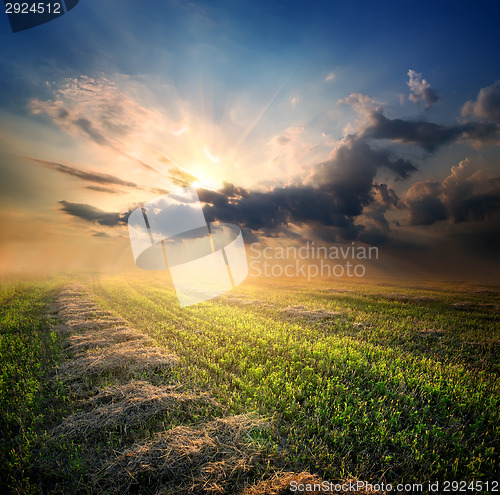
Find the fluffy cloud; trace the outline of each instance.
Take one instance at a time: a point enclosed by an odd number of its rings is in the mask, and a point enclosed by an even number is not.
[[[425,104],[425,108],[428,109],[440,100],[437,93],[425,79],[422,79],[422,75],[413,70],[408,71],[409,80],[407,83],[411,92],[409,98],[415,105],[419,105],[421,101]]]
[[[466,102],[462,109],[462,115],[465,117],[473,117],[481,120],[485,122],[500,123],[500,79],[492,85],[481,89],[476,100]]]
[[[441,193],[441,188],[439,183],[426,180],[428,181],[417,182],[413,184],[406,194],[406,203],[410,212],[410,216],[409,221],[410,225],[431,225],[437,221],[446,220],[448,217],[448,213],[440,197]]]
[[[464,140],[471,142],[474,146],[478,147],[484,144],[500,144],[500,81],[496,81],[493,85],[481,89],[476,100],[466,102],[462,108],[462,112],[464,132]]]
[[[348,96],[337,101],[337,104],[345,104],[351,106],[356,111],[361,114],[369,115],[374,112],[382,112],[382,103],[379,101],[367,95],[360,93],[353,93]]]
[[[448,208],[453,221],[457,223],[469,220],[480,221],[486,220],[493,214],[500,211],[500,177],[491,177],[469,160],[465,158],[458,166],[452,167],[451,174],[442,181],[442,192],[444,201]]]

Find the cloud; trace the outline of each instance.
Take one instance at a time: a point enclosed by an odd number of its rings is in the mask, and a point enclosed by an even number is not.
[[[158,111],[143,106],[114,82],[104,77],[96,78],[82,76],[78,78],[67,78],[60,87],[53,89],[53,96],[46,100],[32,99],[28,105],[34,115],[46,115],[62,130],[71,135],[85,140],[99,147],[105,147],[108,153],[111,149],[121,157],[126,157],[131,160],[134,167],[138,164],[149,171],[167,178],[171,172],[174,185],[180,185],[175,164],[154,151],[158,146],[158,142],[164,143],[165,136],[174,133],[179,124],[170,120]],[[153,166],[141,159],[152,154],[160,155],[160,167]],[[161,168],[162,157],[169,163],[168,171]],[[183,181],[189,176],[186,172]]]
[[[353,93],[348,96],[337,101],[337,104],[345,104],[353,107],[356,112],[367,115],[373,112],[382,112],[382,102],[379,101],[367,95],[360,93]]]
[[[410,225],[431,225],[439,221],[448,220],[453,223],[458,223],[470,221],[475,222],[488,222],[497,217],[500,210],[500,177],[492,177],[481,170],[469,159],[465,159],[457,166],[452,167],[451,172],[442,182],[424,181],[413,184],[406,194],[405,202],[410,212]]]
[[[425,79],[422,79],[422,75],[413,70],[408,71],[409,80],[407,83],[411,92],[408,99],[418,106],[422,101],[425,105],[425,109],[429,109],[433,105],[439,101],[439,97],[437,93]]]
[[[469,120],[465,119],[459,124],[448,126],[438,124],[419,119],[414,120],[394,119],[389,118],[384,115],[383,108],[381,103],[365,95],[355,93],[337,102],[351,105],[363,118],[358,124],[358,133],[360,137],[375,139],[386,139],[400,143],[416,145],[428,152],[433,152],[445,145],[460,141],[469,143],[477,147],[481,146],[487,143],[500,143],[500,125],[494,122],[488,122],[484,120]]]
[[[379,170],[384,168],[398,178],[406,178],[417,168],[409,161],[394,157],[386,150],[374,149],[368,145],[364,139],[354,136],[347,136],[334,150],[330,159],[315,166],[312,173],[301,181],[282,187],[277,187],[269,191],[259,191],[249,192],[228,184],[220,191],[201,191],[199,199],[205,203],[204,211],[209,221],[233,222],[253,232],[260,232],[263,236],[296,235],[297,228],[313,228],[314,235],[324,240],[342,239],[347,240],[355,240],[365,229],[364,225],[355,223],[356,218],[361,216],[367,206],[377,202],[377,197],[384,197],[387,203],[397,203],[398,199],[394,192],[386,186],[374,185],[374,180]],[[380,202],[378,212],[383,214],[385,206]]]
[[[467,158],[457,166],[452,167],[450,175],[443,180],[442,185],[442,192],[445,203],[448,207],[452,220],[456,223],[470,220],[475,221],[479,221],[486,220],[490,215],[500,211],[500,177],[491,177],[482,170],[479,169],[472,161]]]
[[[358,132],[361,137],[375,139],[387,139],[397,142],[417,145],[429,152],[433,152],[443,145],[453,142],[463,135],[465,130],[472,132],[472,127],[456,126],[445,126],[421,120],[390,119],[384,115],[383,104],[379,101],[361,93],[354,93],[345,98],[338,100],[337,104],[346,104],[352,106],[354,110],[364,118],[358,123]]]
[[[387,209],[394,209],[400,207],[400,201],[395,191],[386,184],[378,184],[374,183],[373,186],[374,199],[381,205],[382,205]]]
[[[465,117],[472,117],[480,120],[484,122],[500,123],[500,79],[490,86],[481,89],[476,100],[466,102],[462,109],[462,115]]]
[[[363,130],[361,134],[366,137],[377,139],[389,139],[398,142],[417,145],[429,152],[435,151],[440,147],[446,144],[456,141],[464,132],[466,128],[462,126],[445,126],[421,120],[414,120],[392,119],[385,117],[381,111],[374,111],[369,114],[367,121],[367,127]]]
[[[50,117],[56,125],[70,134],[76,136],[82,136],[99,145],[104,145],[119,150],[123,148],[127,138],[142,131],[147,123],[157,123],[161,120],[159,114],[140,105],[136,101],[126,94],[113,82],[105,78],[98,79],[85,76],[78,78],[68,78],[60,88],[54,91],[54,98],[45,101],[37,99],[31,100],[29,106],[34,114],[44,114]]]
[[[109,145],[108,141],[105,136],[95,129],[91,121],[85,118],[79,117],[81,118],[74,119],[72,122],[75,126],[79,128],[92,140],[98,144],[105,145]]]
[[[116,194],[121,193],[121,191],[104,187],[98,186],[87,186],[86,189],[90,190],[112,194]]]
[[[90,222],[97,223],[103,226],[112,227],[126,224],[129,215],[133,208],[126,212],[107,212],[88,204],[77,203],[73,203],[65,201],[58,201],[62,206],[60,210],[70,215]]]
[[[158,160],[161,164],[166,165],[167,168],[166,172],[169,176],[174,185],[181,187],[186,187],[199,180],[197,177],[183,169],[164,156],[160,156]]]
[[[426,180],[428,181],[417,182],[413,184],[406,194],[406,203],[410,212],[410,216],[409,221],[410,225],[431,225],[434,223],[448,218],[448,213],[440,197],[441,188],[439,183]]]
[[[23,157],[37,164],[49,169],[57,171],[64,174],[78,178],[85,181],[100,184],[108,184],[124,186],[134,188],[139,187],[135,183],[127,181],[111,175],[97,172],[87,172],[77,168],[59,163],[30,157]],[[94,190],[99,190],[109,192],[109,190],[103,188],[97,189],[94,186]]]
[[[290,127],[285,130],[282,134],[273,138],[270,142],[276,142],[279,146],[283,146],[289,143],[297,142],[305,127],[299,126],[296,127]]]
[[[490,143],[500,145],[500,79],[490,86],[481,89],[476,100],[466,102],[463,107],[461,113],[463,118],[462,122],[464,129],[464,134],[463,139],[470,142],[476,147]]]

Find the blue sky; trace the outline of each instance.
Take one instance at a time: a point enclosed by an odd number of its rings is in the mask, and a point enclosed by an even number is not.
[[[328,192],[324,199],[331,204],[329,220],[287,213],[279,225],[283,236],[311,235],[311,226],[325,242],[378,241],[389,247],[418,246],[418,250],[441,247],[462,234],[486,233],[497,226],[498,124],[496,108],[500,75],[498,22],[500,10],[499,2],[375,2],[215,1],[207,2],[107,0],[103,2],[82,0],[68,14],[38,27],[13,34],[5,14],[1,21],[0,123],[4,203],[11,205],[23,197],[21,210],[29,212],[30,204],[37,204],[41,223],[63,221],[78,240],[85,218],[61,209],[59,201],[110,211],[126,211],[156,186],[168,189],[170,183],[164,169],[162,178],[136,164],[140,160],[158,171],[168,161],[178,172],[195,175],[201,187],[220,192],[225,181],[261,194],[275,194],[259,198],[270,208],[284,209],[275,202],[285,194],[287,206],[311,188]],[[373,168],[364,192],[352,186],[360,207],[349,210],[339,199],[339,183],[346,184],[343,169],[356,153],[372,152]],[[128,191],[98,191],[76,183],[77,174],[48,163],[125,178],[138,186]],[[265,224],[252,223],[241,214],[260,206],[239,201],[242,210],[233,212],[255,235],[274,236]],[[469,210],[456,207],[451,185],[468,190]],[[120,229],[105,229],[93,216],[87,226],[92,232],[121,238]],[[392,206],[380,204],[380,184],[385,184],[398,197]],[[444,137],[431,149],[428,132],[439,133]],[[218,220],[224,216],[212,202],[206,206]],[[32,177],[47,187],[33,191]],[[440,128],[418,127],[415,123],[430,123]],[[346,149],[350,153],[343,163],[339,158]],[[439,196],[439,204],[431,204],[431,196]]]

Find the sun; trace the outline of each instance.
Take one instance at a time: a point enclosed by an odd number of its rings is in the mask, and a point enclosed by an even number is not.
[[[201,188],[210,190],[215,191],[221,189],[224,182],[216,178],[207,173],[206,169],[201,167],[193,167],[193,175],[197,177],[197,179],[192,185],[196,188]]]

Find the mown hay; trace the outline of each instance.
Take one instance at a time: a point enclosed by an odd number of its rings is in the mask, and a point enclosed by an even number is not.
[[[266,427],[267,423],[262,419],[252,415],[240,415],[215,420],[195,428],[184,426],[180,426],[158,434],[151,440],[134,446],[103,469],[95,480],[94,485],[99,491],[109,493],[126,493],[138,484],[142,487],[164,485],[160,493],[236,493],[243,487],[249,472],[262,460],[253,445],[249,435],[252,431]]]
[[[129,376],[135,376],[144,372],[155,372],[167,369],[178,362],[177,357],[160,348],[149,346],[143,346],[133,341],[118,343],[102,348],[92,349],[80,354],[73,359],[69,359],[59,366],[59,378],[64,382],[69,382],[87,377],[109,374]]]
[[[67,343],[67,348],[69,352],[76,353],[81,352],[93,348],[100,348],[109,346],[117,343],[134,341],[136,344],[141,343],[147,343],[152,340],[146,335],[136,330],[125,327],[113,327],[107,330],[89,331],[71,335]]]
[[[77,319],[67,319],[66,324],[70,326],[73,331],[80,331],[91,330],[104,329],[109,328],[115,326],[127,326],[127,321],[121,318],[93,319],[79,318]]]
[[[319,477],[308,472],[295,473],[291,472],[279,472],[269,479],[260,482],[242,491],[239,495],[286,495],[300,493],[313,493],[331,495],[345,495],[346,491],[339,491],[322,488],[327,488],[326,486],[322,486],[323,480]],[[375,495],[383,495],[384,492],[367,490],[363,488],[360,490],[349,490],[348,493],[362,495],[369,493]],[[356,487],[356,480],[345,480],[343,481],[333,482],[340,485],[345,484],[349,485],[350,481]],[[299,485],[303,485],[304,490],[300,492],[296,489]],[[328,487],[332,486],[328,483]]]
[[[95,306],[86,308],[82,308],[78,309],[78,305],[74,305],[76,306],[70,310],[63,310],[59,311],[59,317],[63,318],[69,321],[76,320],[81,320],[90,318],[92,319],[97,318],[101,318],[105,319],[114,317],[112,313],[108,311],[98,309]]]
[[[138,380],[126,384],[109,386],[99,390],[97,394],[86,400],[80,402],[84,410],[68,417],[52,431],[52,436],[60,436],[86,438],[104,431],[118,428],[125,433],[130,430],[144,425],[153,417],[163,415],[167,412],[175,410],[177,413],[181,410],[187,414],[194,408],[207,405],[218,406],[218,404],[206,394],[197,395],[178,392],[174,386],[155,386],[148,382],[142,380]]]

